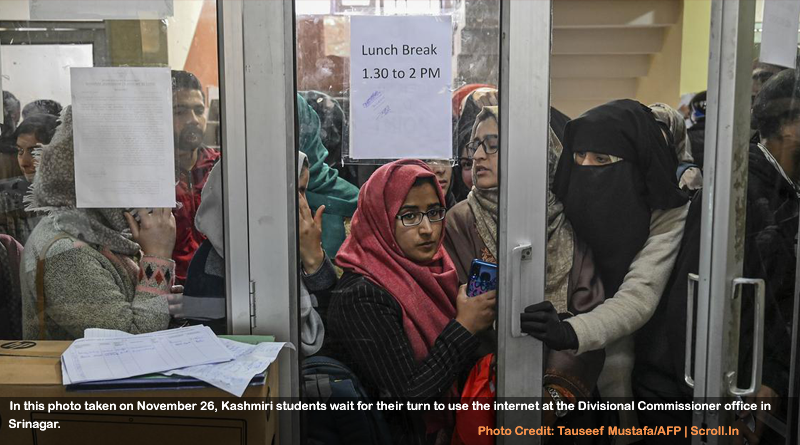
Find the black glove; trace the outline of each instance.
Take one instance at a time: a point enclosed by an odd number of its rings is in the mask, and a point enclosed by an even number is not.
[[[561,320],[552,303],[548,301],[544,301],[527,307],[524,312],[520,316],[522,331],[545,343],[550,349],[559,350],[566,350],[577,349],[579,345],[577,335],[570,324]]]

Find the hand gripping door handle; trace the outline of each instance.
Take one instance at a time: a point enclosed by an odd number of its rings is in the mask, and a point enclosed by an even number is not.
[[[694,381],[692,375],[693,371],[692,366],[692,351],[694,331],[694,306],[696,290],[696,285],[699,280],[698,274],[688,273],[687,300],[686,325],[685,354],[684,379],[686,384],[691,388],[694,388]]]
[[[754,285],[754,321],[752,363],[751,379],[750,386],[745,389],[738,387],[736,375],[736,370],[729,371],[728,375],[729,393],[733,396],[740,396],[742,397],[754,394],[761,386],[762,380],[763,356],[764,329],[765,309],[765,283],[763,279],[736,278],[733,282],[733,298],[737,298],[742,295],[741,288],[745,285]],[[733,366],[737,366],[734,362]]]
[[[530,244],[523,244],[516,247],[512,250],[512,263],[510,269],[512,276],[512,287],[510,295],[511,305],[511,318],[510,322],[511,330],[511,336],[514,338],[520,338],[528,335],[521,331],[520,315],[523,311],[522,304],[523,295],[522,284],[522,266],[524,261],[530,261],[532,257],[532,248]]]

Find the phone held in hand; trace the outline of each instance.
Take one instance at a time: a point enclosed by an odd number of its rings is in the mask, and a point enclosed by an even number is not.
[[[497,289],[498,285],[498,265],[475,259],[472,263],[470,269],[467,291],[467,297],[473,297]]]

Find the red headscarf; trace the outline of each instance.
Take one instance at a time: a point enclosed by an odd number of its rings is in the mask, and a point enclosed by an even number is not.
[[[453,116],[460,117],[464,103],[464,99],[477,89],[482,88],[491,88],[496,89],[496,86],[485,84],[466,84],[454,91],[452,95],[452,104]]]
[[[336,257],[336,261],[339,266],[362,275],[391,294],[401,306],[405,333],[409,340],[417,361],[424,359],[447,323],[456,315],[455,302],[458,290],[458,277],[453,263],[443,247],[444,221],[437,253],[428,264],[419,264],[407,258],[396,242],[394,234],[396,215],[417,178],[432,178],[438,193],[440,204],[445,205],[444,195],[430,168],[422,161],[406,159],[393,162],[380,167],[362,187],[358,201],[358,207],[352,219],[350,236],[345,240]]]

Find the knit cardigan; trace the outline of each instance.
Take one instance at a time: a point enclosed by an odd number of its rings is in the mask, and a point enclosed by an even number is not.
[[[21,278],[23,305],[23,338],[31,339],[67,340],[81,338],[86,328],[99,328],[114,329],[136,334],[167,329],[170,318],[167,299],[174,281],[175,261],[149,256],[135,258],[113,253],[70,237],[55,241],[47,250],[44,263],[45,325],[46,332],[42,335],[39,331],[36,279],[39,255],[61,232],[55,227],[52,217],[46,216],[32,233],[22,257]]]

